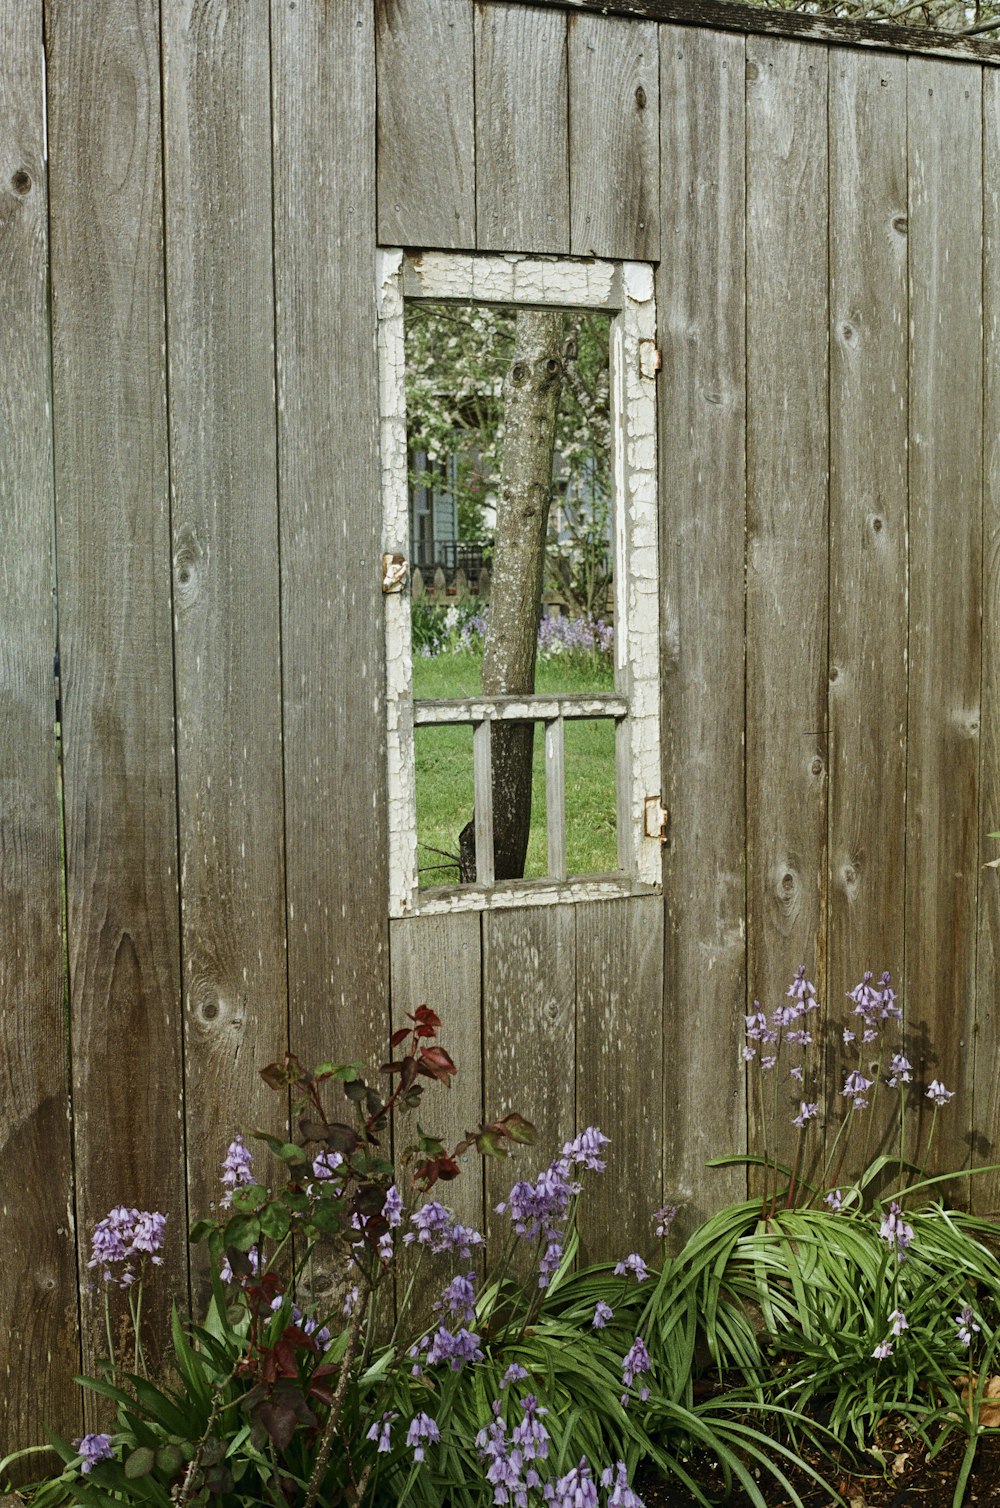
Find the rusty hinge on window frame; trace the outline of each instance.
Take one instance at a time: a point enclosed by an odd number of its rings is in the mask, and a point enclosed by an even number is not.
[[[408,562],[403,554],[395,553],[383,553],[382,558],[382,594],[397,593],[402,591],[408,571]]]
[[[653,378],[662,370],[662,352],[650,338],[639,342],[639,360],[640,374],[644,377]]]
[[[644,804],[644,825],[645,835],[650,838],[658,838],[662,846],[670,842],[669,835],[670,812],[661,803],[659,794],[651,796],[646,796]]]

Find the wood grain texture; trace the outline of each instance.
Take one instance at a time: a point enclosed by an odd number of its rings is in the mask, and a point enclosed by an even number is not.
[[[517,1179],[531,1179],[550,1162],[575,1129],[576,946],[576,906],[554,905],[541,908],[484,913],[482,917],[483,957],[483,1091],[485,1114],[492,1119],[516,1110],[533,1122],[539,1133],[536,1145],[518,1151],[514,1160],[488,1160],[486,1167],[486,1234],[492,1250],[499,1251],[510,1223],[493,1212]]]
[[[938,1168],[959,1167],[968,1159],[973,1107],[972,1084],[977,891],[979,852],[978,815],[982,529],[982,370],[981,357],[982,201],[981,70],[914,59],[908,62],[910,301],[910,553],[905,1008],[924,1080],[936,1077],[957,1094],[936,1135],[935,1160]]]
[[[671,814],[671,842],[665,854],[666,954],[665,1015],[672,1025],[664,1063],[664,1199],[681,1206],[678,1230],[694,1228],[714,1207],[743,1198],[747,1182],[741,1169],[718,1171],[706,1181],[705,1160],[746,1146],[745,1087],[738,1055],[746,979],[744,755],[744,562],[746,521],[744,291],[744,39],[666,27],[661,36],[662,97],[663,259],[657,277],[657,310],[664,364],[658,387],[661,524],[663,799]]]
[[[553,11],[579,12],[644,19],[706,29],[805,40],[836,45],[976,61],[1000,67],[1000,45],[989,37],[964,35],[922,26],[873,21],[858,21],[734,3],[724,0],[479,0],[484,3],[527,4]]]
[[[68,1061],[64,1050],[64,964],[61,922],[58,776],[54,721],[52,574],[53,517],[49,350],[47,189],[45,175],[41,4],[0,0],[0,252],[0,327],[5,333],[0,371],[0,512],[3,540],[0,601],[0,790],[3,794],[0,850],[0,1102],[5,1106],[0,1141],[0,1258],[9,1277],[0,1294],[0,1350],[5,1358],[5,1453],[37,1443],[45,1423],[67,1436],[79,1432],[80,1398],[70,1379],[79,1366],[76,1266],[73,1236]],[[51,1356],[47,1370],[37,1363]]]
[[[567,114],[566,17],[520,6],[496,7],[477,1],[475,12],[475,102],[477,249],[561,254],[570,250],[569,160]]]
[[[747,771],[748,994],[769,1012],[777,1005],[797,964],[803,963],[825,998],[828,377],[827,286],[827,55],[823,49],[756,38],[747,41],[747,460],[748,510],[747,571]],[[751,1130],[751,1145],[760,1146],[759,1128]]]
[[[898,991],[903,977],[904,941],[907,540],[907,259],[906,60],[835,50],[830,52],[830,309],[831,333],[830,420],[830,664],[829,949],[827,1106],[843,1083],[843,1070],[856,1067],[855,1051],[846,1064],[839,1026],[851,1008],[844,996],[867,971],[891,970]],[[895,1096],[882,1097],[883,1133],[894,1123]]]
[[[656,1241],[651,1215],[662,1201],[663,1130],[662,1121],[662,1068],[664,1049],[663,977],[663,901],[660,895],[579,905],[576,909],[577,959],[576,1117],[578,1130],[595,1124],[611,1136],[605,1173],[590,1179],[578,1213],[582,1263],[615,1259],[632,1250],[649,1255]]]
[[[1000,830],[1000,86],[1000,77],[992,73],[984,75],[984,380],[984,492],[981,717],[980,835]],[[1000,968],[1000,871],[979,869],[976,1016],[973,1117],[975,1155],[989,1163],[1000,1162],[1000,1076],[994,1070],[1000,1054],[1000,1002],[996,985]],[[982,1212],[1000,1213],[1000,1178],[994,1174],[972,1181],[973,1207]],[[982,837],[981,865],[1000,856],[1000,841]]]
[[[384,1061],[388,1032],[388,902],[384,626],[379,582],[382,517],[378,448],[379,397],[375,340],[375,78],[373,9],[367,0],[344,0],[336,5],[275,0],[272,16],[275,157],[283,165],[274,182],[280,473],[289,995],[291,1043],[305,1060]]]
[[[170,414],[179,824],[181,854],[189,1197],[193,1216],[202,1217],[218,1197],[218,1167],[237,1126],[281,1126],[280,1109],[257,1071],[287,1050],[281,751],[281,687],[271,239],[268,22],[266,0],[220,10],[191,0],[164,7],[163,38]]]
[[[583,15],[568,18],[568,42],[571,250],[577,256],[595,255],[630,260],[658,260],[660,255],[659,211],[659,55],[657,26]]]
[[[468,1130],[475,1129],[483,1116],[480,915],[469,911],[451,916],[405,918],[391,922],[390,937],[393,1031],[410,1025],[407,1015],[426,1002],[441,1018],[440,1040],[459,1069],[449,1090],[428,1084],[419,1117],[422,1125],[452,1148]],[[481,1166],[474,1150],[462,1160],[462,1176],[447,1188],[446,1202],[464,1221],[481,1231],[483,1216],[483,1179]],[[415,1137],[412,1120],[397,1132],[397,1150]]]
[[[46,7],[57,550],[61,651],[77,1236],[82,1261],[88,1258],[92,1225],[116,1204],[168,1212],[165,1266],[145,1298],[150,1336],[167,1334],[170,1299],[184,1300],[187,1289],[173,691],[171,681],[170,561],[164,325],[158,7],[154,0],[58,0]],[[83,1287],[86,1370],[102,1350],[99,1292]]]
[[[378,118],[378,237],[381,244],[414,247],[467,248],[475,245],[473,26],[470,0],[376,0]]]

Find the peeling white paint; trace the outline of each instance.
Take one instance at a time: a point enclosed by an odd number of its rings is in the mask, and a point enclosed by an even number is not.
[[[384,553],[408,553],[408,515],[403,298],[605,309],[614,314],[611,329],[611,387],[613,447],[616,623],[616,694],[585,698],[505,698],[421,704],[415,713],[412,688],[409,595],[405,592],[385,595],[390,912],[393,917],[626,895],[659,887],[662,873],[660,839],[645,836],[645,799],[660,789],[658,642],[659,638],[655,378],[641,358],[641,344],[656,341],[653,270],[648,264],[428,252],[409,258],[401,250],[379,251],[377,269]],[[413,723],[481,723],[497,718],[552,720],[564,716],[603,716],[616,718],[619,858],[622,875],[419,892],[417,882],[416,807]]]

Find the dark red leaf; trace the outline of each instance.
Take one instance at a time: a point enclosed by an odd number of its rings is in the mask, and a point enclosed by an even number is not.
[[[404,1061],[402,1069],[401,1083],[404,1092],[411,1087],[419,1071],[416,1058],[408,1057]]]
[[[390,1044],[392,1048],[396,1048],[410,1033],[410,1028],[400,1028],[391,1035]]]
[[[255,1407],[254,1414],[255,1418],[264,1428],[277,1449],[282,1452],[288,1447],[294,1433],[296,1422],[295,1412],[286,1405],[265,1401]]]

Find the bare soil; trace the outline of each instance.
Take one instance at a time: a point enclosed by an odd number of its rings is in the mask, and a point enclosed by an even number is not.
[[[810,1464],[833,1485],[848,1508],[948,1508],[952,1508],[954,1494],[965,1451],[966,1439],[956,1432],[930,1460],[923,1442],[888,1424],[878,1443],[881,1461],[872,1454],[851,1459],[844,1455],[837,1464],[816,1454],[809,1455]],[[963,1501],[967,1505],[1000,1505],[1000,1433],[982,1435]],[[681,1486],[640,1471],[634,1484],[648,1508],[686,1508],[697,1501]],[[685,1468],[709,1496],[740,1508],[749,1502],[744,1489],[738,1488],[730,1498],[724,1499],[724,1482],[715,1462],[707,1456],[685,1462]],[[804,1508],[832,1508],[838,1501],[803,1472],[787,1471]],[[792,1500],[779,1484],[762,1472],[756,1480],[769,1508],[791,1508]]]

